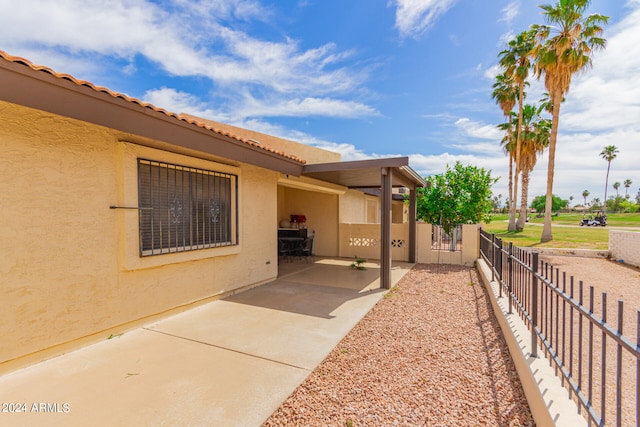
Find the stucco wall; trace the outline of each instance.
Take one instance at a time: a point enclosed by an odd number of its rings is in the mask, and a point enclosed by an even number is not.
[[[367,203],[375,205],[376,210],[379,210],[379,198],[356,190],[347,190],[344,194],[340,196],[339,206],[340,210],[340,223],[362,224],[367,223]]]
[[[634,232],[614,230],[609,230],[609,250],[611,258],[616,261],[623,260],[624,263],[640,267],[640,232]]]
[[[242,164],[236,167],[174,154],[120,141],[127,138],[108,129],[0,102],[0,190],[2,217],[0,224],[0,298],[4,309],[0,310],[0,363],[60,344],[66,343],[183,305],[272,279],[277,275],[277,237],[273,228],[263,225],[276,223],[277,173]],[[184,165],[236,173],[239,178],[239,245],[235,246],[142,258],[138,258],[138,225],[137,210],[109,209],[110,205],[137,206],[136,160],[138,156]]]
[[[340,257],[353,258],[356,256],[367,259],[380,259],[381,240],[381,224],[340,224]],[[392,244],[391,253],[392,260],[401,261],[408,261],[409,257],[409,224],[392,224],[391,233]]]
[[[478,231],[479,225],[462,225],[462,250],[455,252],[444,250],[436,250],[432,249],[432,224],[420,223],[417,226],[417,262],[422,263],[448,264],[470,266],[474,265],[475,261],[479,256],[479,233]]]
[[[336,256],[338,253],[338,226],[337,222],[338,212],[338,195],[317,192],[285,187],[278,187],[278,222],[285,219],[289,220],[291,214],[298,214],[306,216],[308,231],[315,230],[314,253],[320,256]]]

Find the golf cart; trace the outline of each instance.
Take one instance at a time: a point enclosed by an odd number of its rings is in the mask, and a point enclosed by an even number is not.
[[[606,226],[606,214],[602,211],[598,211],[587,216],[586,213],[583,217],[579,225],[582,226]]]

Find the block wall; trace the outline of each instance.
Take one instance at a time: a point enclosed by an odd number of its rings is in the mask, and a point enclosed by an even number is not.
[[[638,267],[640,267],[640,232],[634,232],[613,230],[609,230],[609,250],[611,258],[618,261],[621,260],[625,263]]]

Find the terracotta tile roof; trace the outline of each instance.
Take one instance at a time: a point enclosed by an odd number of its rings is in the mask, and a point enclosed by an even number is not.
[[[207,124],[207,122],[213,124],[214,122],[203,119],[198,121],[198,117],[181,114],[177,114],[155,106],[124,94],[113,91],[105,87],[95,85],[87,81],[78,79],[68,74],[57,72],[47,67],[35,64],[28,60],[20,57],[14,56],[0,50],[0,58],[6,61],[26,66],[35,71],[46,73],[62,80],[67,80],[79,86],[87,87],[95,91],[107,94],[115,98],[118,98],[130,103],[136,104],[173,118],[190,124],[236,140],[246,144],[275,154],[300,163],[305,165],[306,161],[295,156],[269,147],[263,144],[254,142],[250,139],[239,136],[224,129]]]

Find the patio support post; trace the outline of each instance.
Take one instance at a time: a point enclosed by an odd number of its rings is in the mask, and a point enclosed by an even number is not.
[[[381,188],[382,201],[381,224],[381,246],[380,250],[381,254],[380,261],[380,287],[383,289],[390,289],[391,285],[391,235],[392,213],[392,169],[385,167],[381,169]]]
[[[417,231],[417,195],[415,184],[410,190],[409,218],[409,263],[416,263]]]

